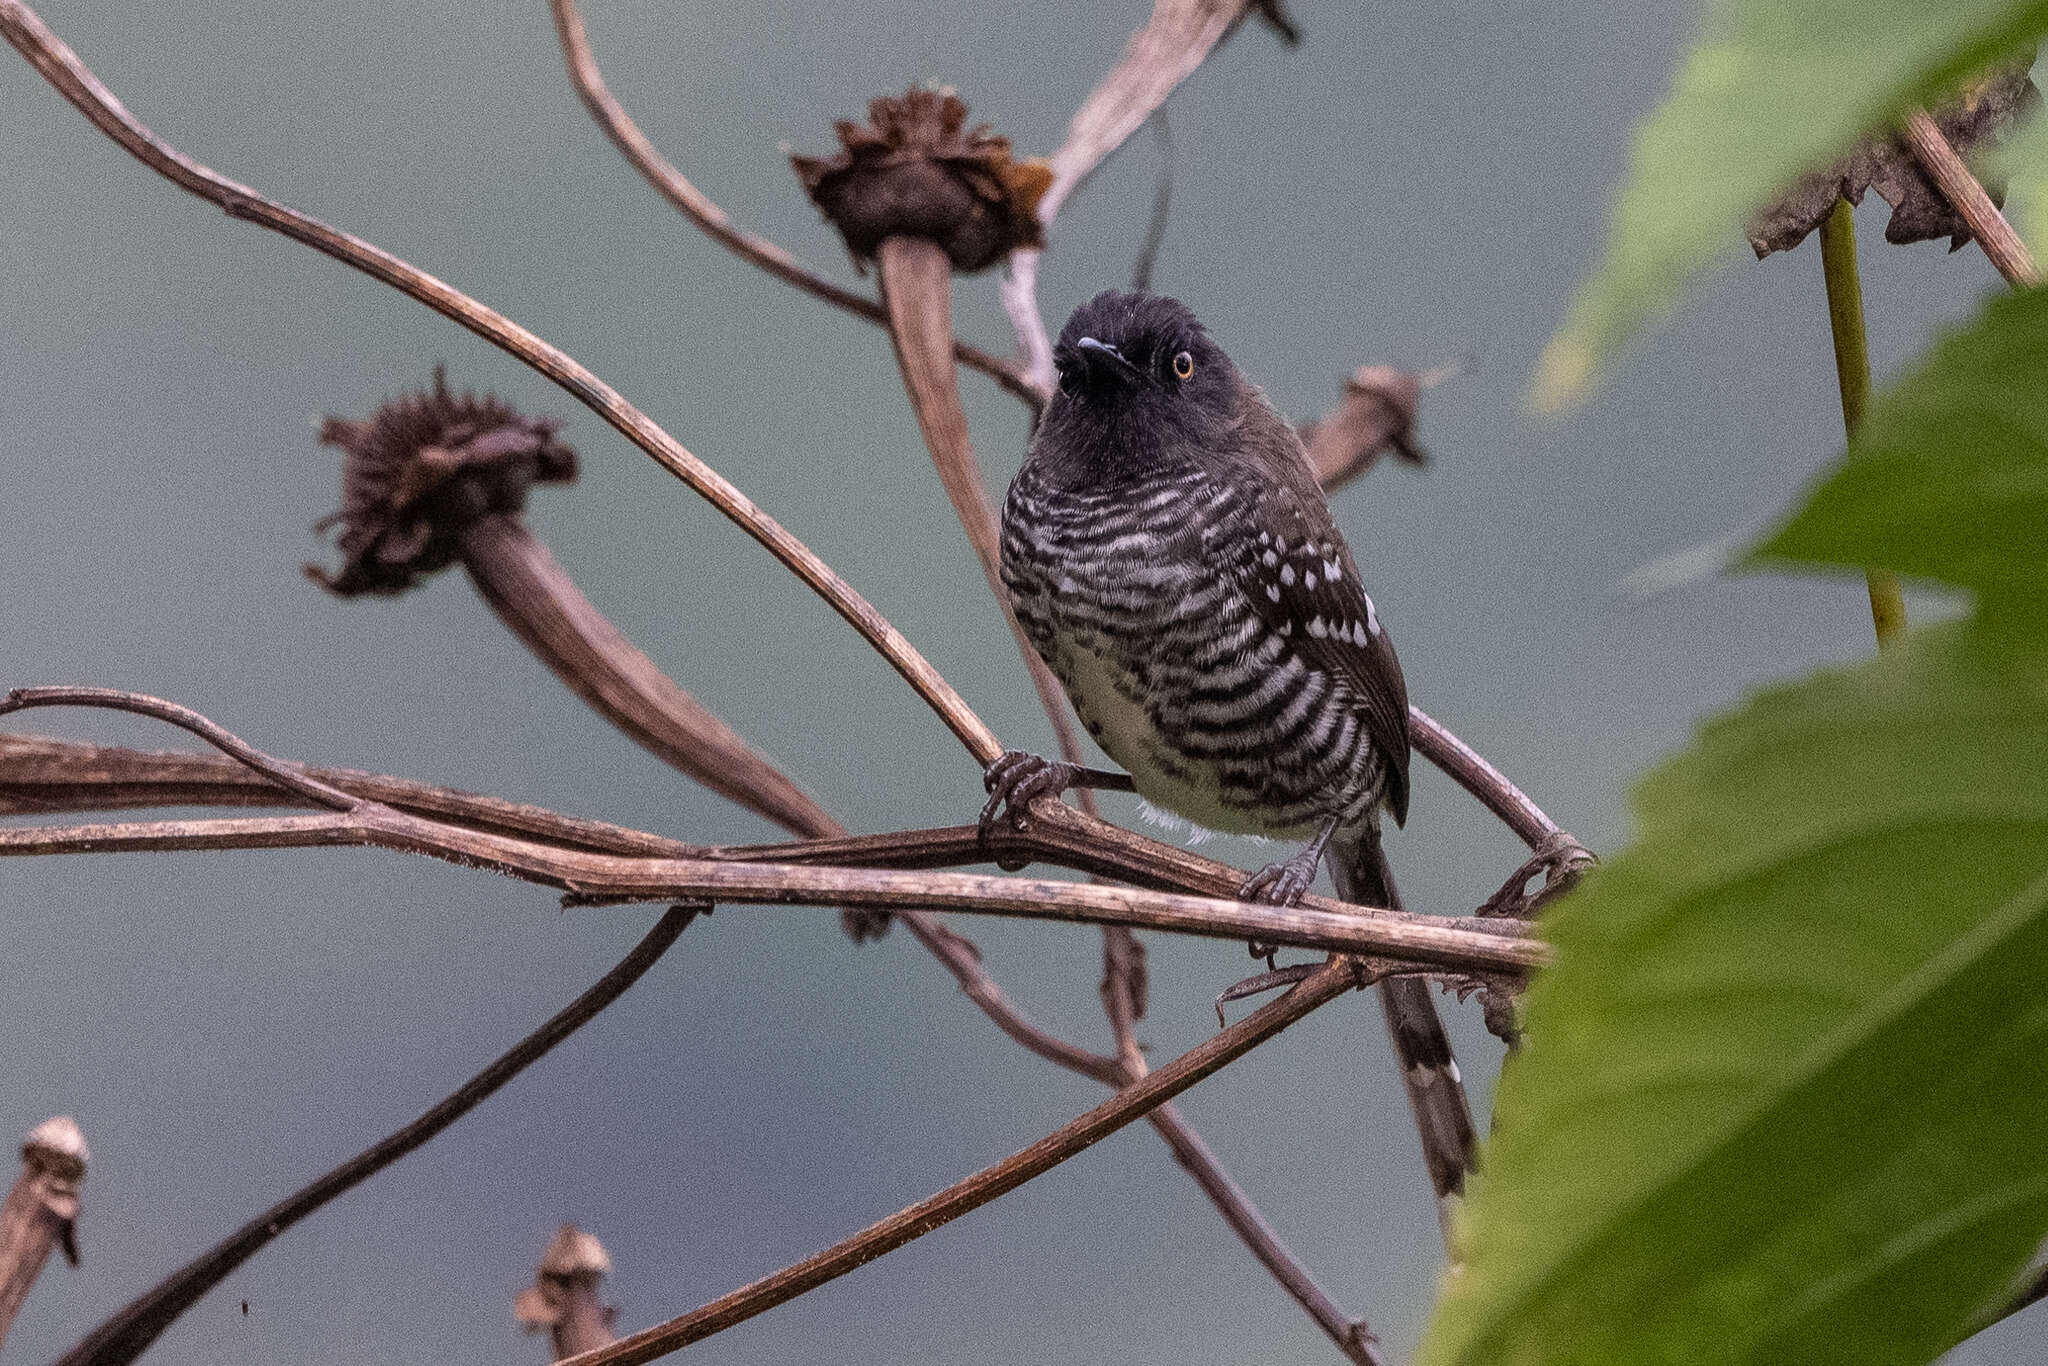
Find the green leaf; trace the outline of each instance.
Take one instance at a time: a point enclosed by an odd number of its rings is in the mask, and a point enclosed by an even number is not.
[[[1911,372],[1874,403],[1843,461],[1820,482],[1800,511],[1757,550],[1756,555],[1860,566],[1875,565],[1972,589],[1988,617],[2033,616],[2048,606],[2048,291],[1992,297],[1969,325],[1945,336]]]
[[[1857,137],[1990,61],[2023,46],[2048,28],[2048,2],[2030,0],[1708,0],[1704,33],[1683,62],[1666,102],[1637,129],[1629,176],[1615,207],[1603,262],[1575,299],[1564,325],[1545,350],[1531,395],[1538,408],[1559,409],[1585,397],[1603,367],[1632,334],[1670,313],[1686,286],[1713,261],[1740,247],[1744,220],[1800,174],[1825,165]]]
[[[1509,1065],[1462,1231],[1470,1255],[1448,1288],[1420,1358],[1426,1366],[1550,1366],[1555,1363],[1921,1363],[1953,1344],[1974,1312],[1999,1298],[2048,1229],[2048,657],[1960,625],[1921,633],[1880,661],[1773,691],[1705,729],[1687,753],[1645,783],[1636,798],[1641,837],[1545,920],[1559,959],[1527,995],[1528,1048]]]

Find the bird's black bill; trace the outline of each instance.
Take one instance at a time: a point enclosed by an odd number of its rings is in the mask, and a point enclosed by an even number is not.
[[[1078,339],[1075,346],[1088,370],[1091,380],[1125,380],[1138,376],[1139,370],[1114,346],[1093,337],[1085,336]]]

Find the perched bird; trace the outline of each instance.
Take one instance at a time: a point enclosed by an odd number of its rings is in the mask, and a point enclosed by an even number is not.
[[[1380,906],[1395,900],[1378,839],[1382,812],[1404,823],[1410,795],[1407,691],[1394,649],[1291,425],[1244,379],[1186,306],[1166,297],[1107,291],[1080,307],[1064,327],[1054,353],[1060,381],[1004,505],[1001,571],[1018,621],[1065,688],[1086,728],[1149,803],[1208,829],[1310,841],[1303,852],[1254,873],[1240,892],[1245,899],[1292,905],[1305,894],[1328,847],[1341,893]],[[1422,980],[1398,976],[1384,982],[1383,996],[1440,1197],[1457,1193],[1472,1147],[1471,1123],[1441,1023]],[[989,766],[984,823],[1043,794],[1100,778],[1091,771],[1013,751]]]

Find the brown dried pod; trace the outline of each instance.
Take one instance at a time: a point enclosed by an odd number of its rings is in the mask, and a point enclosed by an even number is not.
[[[527,1332],[551,1331],[557,1360],[609,1345],[617,1338],[613,1328],[617,1308],[599,1303],[598,1286],[611,1267],[607,1253],[597,1237],[565,1224],[553,1239],[537,1269],[535,1283],[521,1291],[512,1307],[515,1317]]]
[[[571,483],[578,473],[574,450],[556,440],[556,420],[525,417],[493,397],[451,393],[442,368],[436,367],[433,388],[386,403],[365,423],[329,417],[321,424],[320,441],[344,450],[342,508],[315,526],[322,531],[338,526],[337,544],[345,559],[338,575],[307,565],[307,575],[338,595],[395,594],[461,558],[463,533],[487,516],[521,512],[533,483]]]
[[[1970,228],[1898,137],[1889,133],[1863,139],[1828,169],[1802,177],[1791,189],[1753,219],[1746,232],[1758,259],[1796,246],[1827,217],[1838,197],[1858,205],[1872,188],[1894,209],[1884,235],[1891,243],[1904,244],[1948,237],[1953,252],[1973,240]],[[1973,149],[1996,144],[2034,112],[2042,100],[2025,63],[1997,68],[1950,100],[1929,110],[1934,123],[1958,152],[1968,155]],[[1985,183],[1993,202],[2003,204],[2004,184]]]
[[[0,1203],[0,1341],[4,1338],[53,1248],[59,1249],[71,1265],[80,1262],[74,1226],[79,1212],[79,1190],[89,1158],[87,1146],[76,1122],[69,1116],[57,1116],[38,1125],[25,1136],[21,1149],[23,1172]]]
[[[950,89],[914,88],[901,97],[879,97],[870,104],[868,124],[839,121],[835,126],[843,151],[826,159],[791,154],[790,161],[812,200],[841,233],[858,268],[865,269],[887,237],[906,236],[938,242],[956,271],[980,271],[1018,248],[1044,244],[1035,208],[1053,178],[1050,167],[1036,160],[1013,160],[1009,139],[991,132],[988,124],[965,129],[968,106]]]

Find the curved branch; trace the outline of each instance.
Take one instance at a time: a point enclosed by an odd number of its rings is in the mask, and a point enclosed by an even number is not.
[[[1358,986],[1356,965],[1339,961],[1330,964],[1289,993],[1022,1151],[890,1216],[838,1244],[679,1317],[630,1336],[606,1348],[568,1359],[569,1366],[636,1366],[702,1340],[827,1283],[1029,1182],[1176,1096],[1324,1004]]]
[[[1558,825],[1509,779],[1451,731],[1413,705],[1409,711],[1412,743],[1417,750],[1480,801],[1534,850],[1564,833]]]
[[[571,83],[593,119],[631,164],[671,205],[720,245],[786,283],[877,325],[887,323],[882,304],[826,280],[778,245],[736,226],[727,214],[664,158],[609,90],[589,44],[585,27],[574,0],[549,0]],[[1012,365],[955,338],[950,343],[953,356],[962,364],[984,373],[1035,410],[1044,405],[1048,392],[1029,383]]]
[[[43,76],[98,127],[149,168],[230,214],[282,233],[402,291],[516,357],[569,392],[760,543],[865,637],[919,694],[983,766],[1000,755],[1003,746],[971,708],[887,620],[810,549],[580,362],[510,319],[382,249],[278,203],[206,167],[167,144],[139,122],[22,0],[0,0],[0,30]]]
[[[139,1357],[175,1319],[287,1228],[432,1139],[611,1004],[651,968],[703,908],[682,906],[671,908],[617,965],[573,1002],[421,1116],[284,1199],[110,1316],[52,1366],[123,1366]]]

